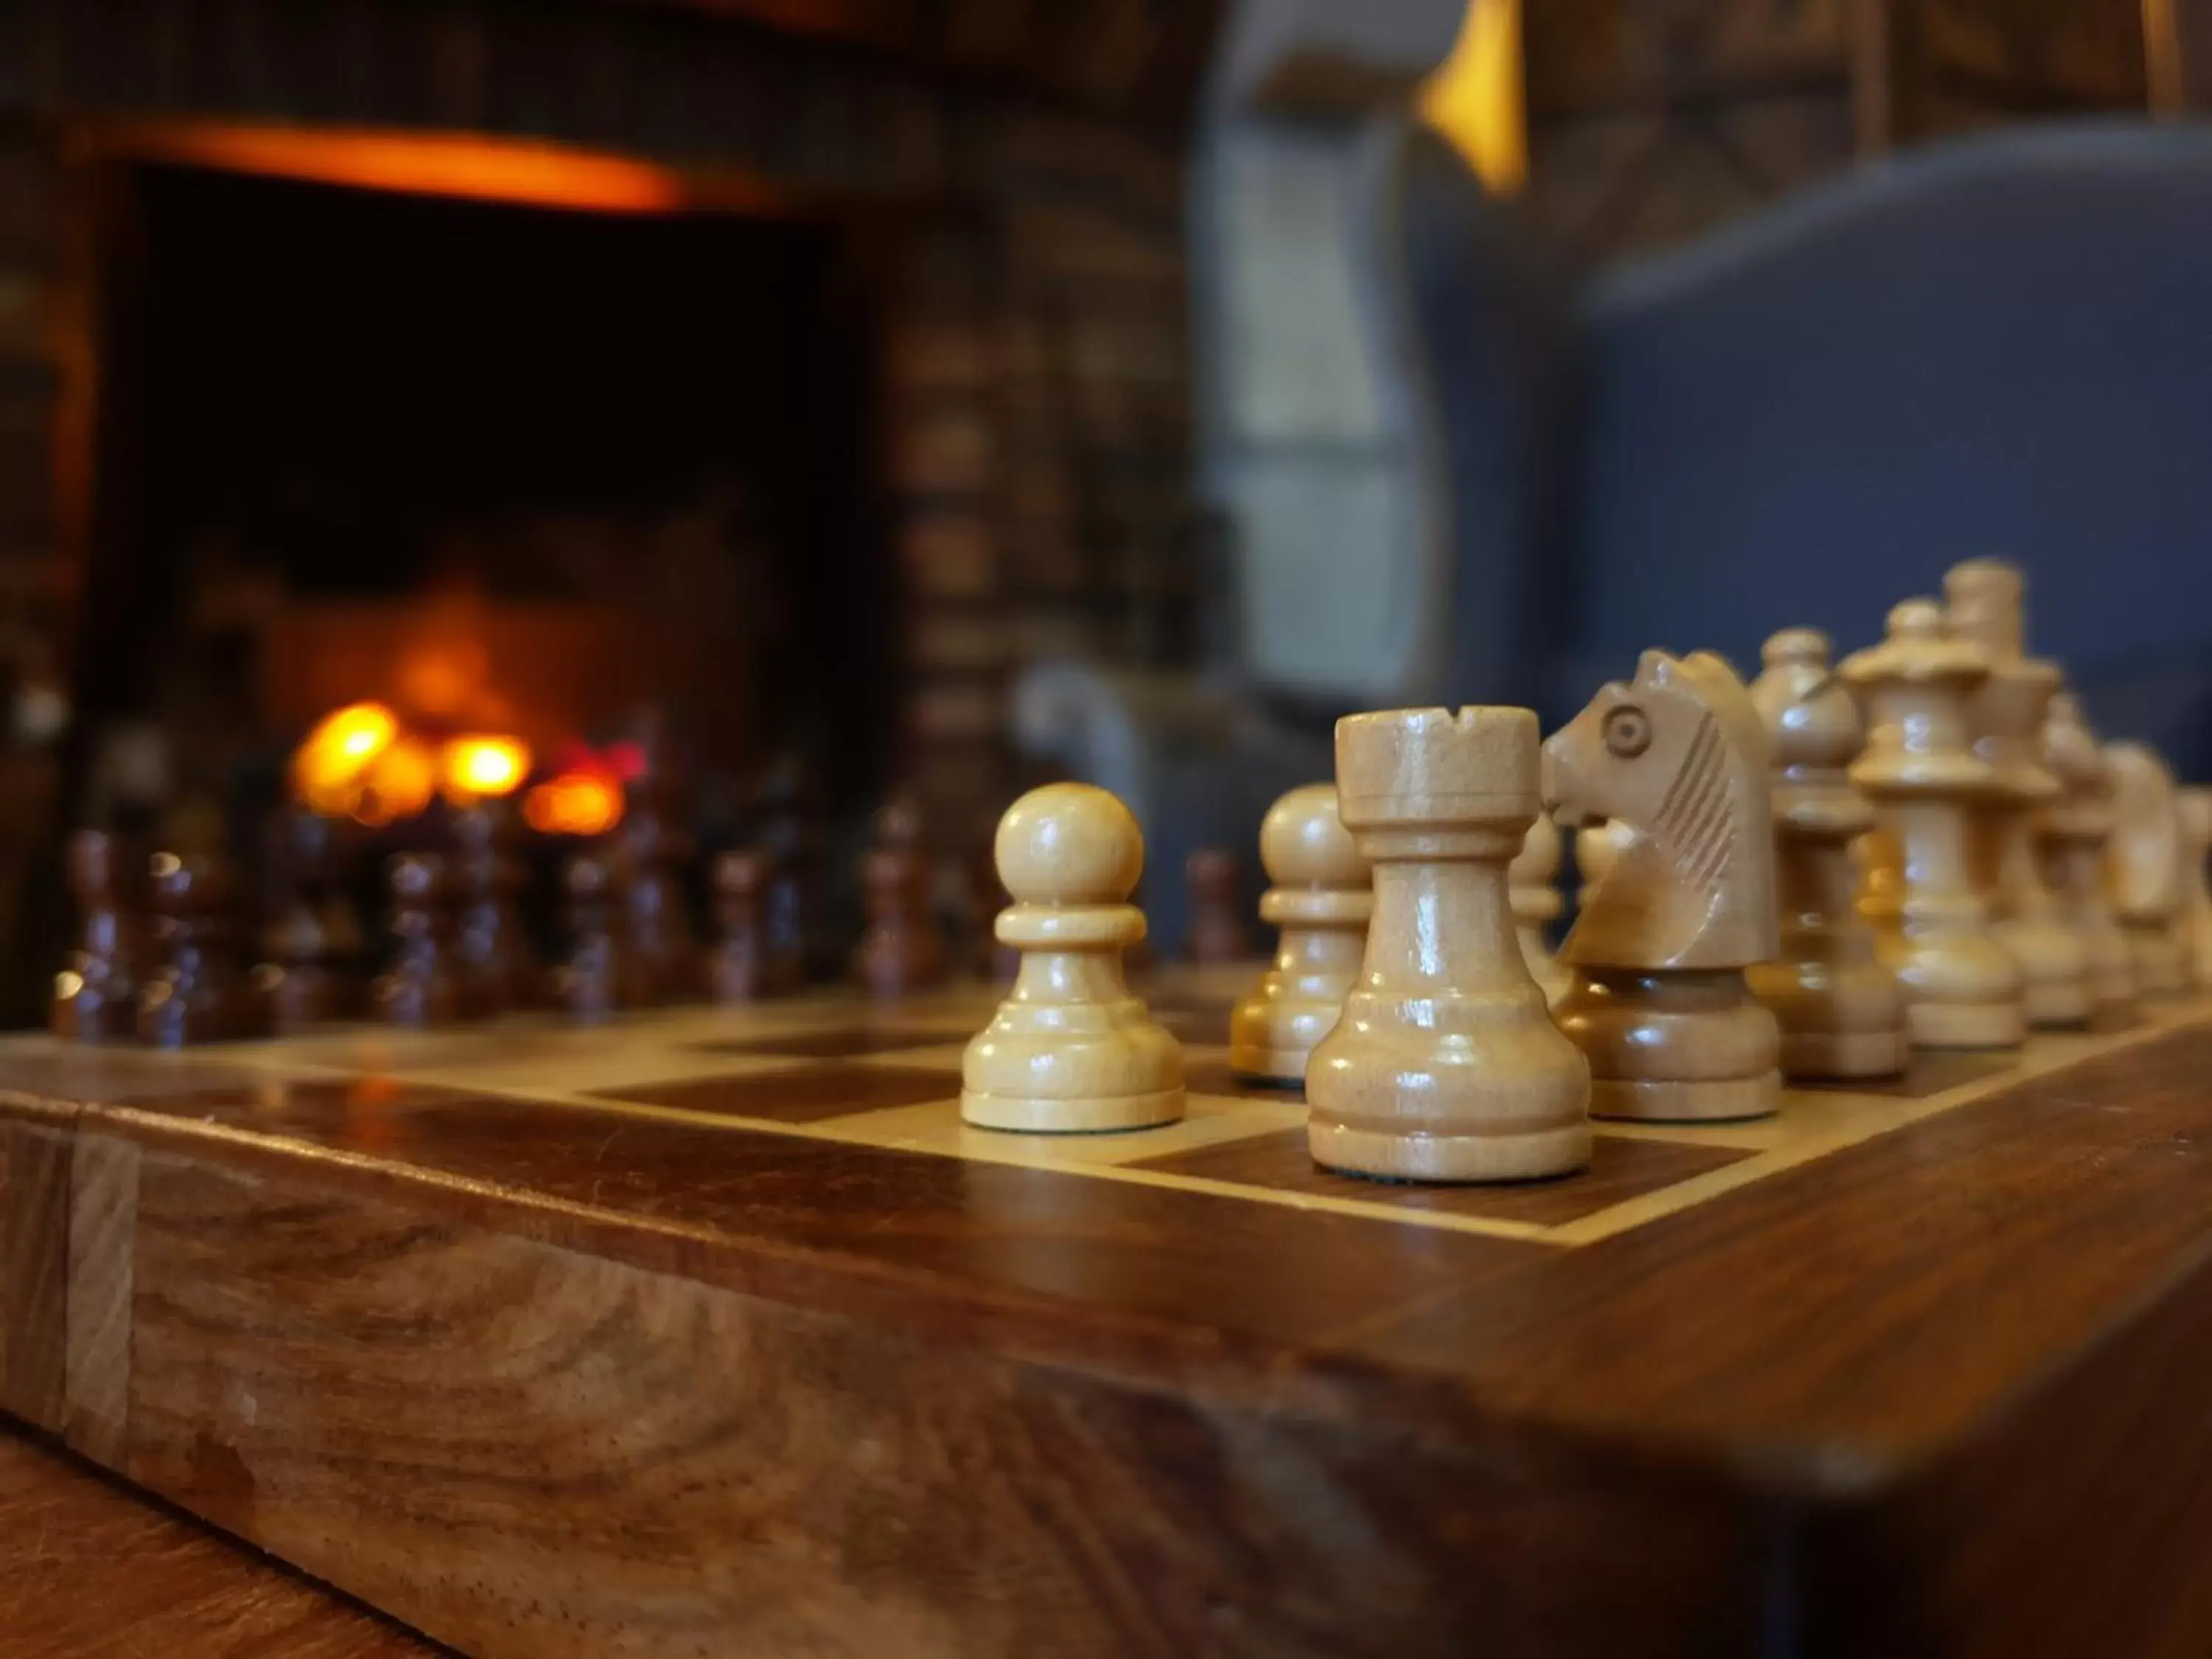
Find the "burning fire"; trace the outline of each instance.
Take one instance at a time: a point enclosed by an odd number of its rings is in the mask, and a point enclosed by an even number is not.
[[[295,754],[293,764],[294,787],[301,799],[318,811],[334,816],[352,815],[368,793],[368,775],[398,738],[399,726],[392,711],[380,703],[367,702],[344,706],[322,719],[309,732]]]
[[[442,788],[448,799],[461,802],[477,798],[505,796],[516,791],[531,769],[532,757],[529,747],[516,738],[489,735],[470,735],[453,738],[445,746],[441,757]]]
[[[595,771],[571,769],[533,787],[525,797],[522,810],[526,823],[542,834],[588,836],[604,834],[620,822],[624,801],[621,785],[614,778]]]
[[[316,724],[296,750],[292,761],[293,786],[300,799],[318,811],[378,827],[422,812],[437,793],[456,804],[514,793],[529,776],[534,760],[530,746],[516,736],[471,732],[440,739],[406,731],[393,711],[380,702],[362,702],[340,708]],[[622,816],[623,797],[619,783],[599,773],[571,770],[531,791],[525,810],[529,821],[556,834],[599,834],[611,827]]]

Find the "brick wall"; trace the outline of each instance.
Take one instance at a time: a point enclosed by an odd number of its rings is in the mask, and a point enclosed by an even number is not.
[[[1190,76],[1202,54],[1189,8],[1160,40],[1129,33],[1125,0],[1082,0],[1054,18],[1120,54],[1099,58],[1124,106],[1105,111],[1010,83],[665,9],[496,0],[26,0],[0,11],[0,606],[33,588],[50,597],[38,628],[65,637],[72,550],[55,526],[54,434],[64,386],[46,314],[75,310],[70,265],[58,252],[72,194],[67,137],[73,123],[177,117],[485,133],[571,143],[685,167],[755,175],[785,191],[895,203],[915,227],[887,284],[892,528],[907,587],[908,770],[929,794],[989,804],[1006,787],[1000,716],[1006,677],[1028,656],[1080,647],[1115,657],[1157,652],[1178,635],[1187,592],[1174,562],[1187,491],[1180,149],[1171,128],[1131,118],[1162,108],[1161,76]]]

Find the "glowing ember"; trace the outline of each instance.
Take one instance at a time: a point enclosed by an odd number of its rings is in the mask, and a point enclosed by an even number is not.
[[[600,773],[570,770],[532,787],[524,798],[522,811],[526,823],[542,834],[586,836],[600,835],[612,829],[621,819],[624,802],[619,783]]]
[[[410,736],[397,738],[381,751],[360,782],[360,789],[348,809],[349,815],[366,825],[380,826],[419,813],[430,804],[437,769],[431,747],[419,738]]]
[[[515,738],[473,734],[449,740],[441,755],[442,789],[447,799],[461,805],[472,799],[509,795],[519,787],[530,770],[532,757],[528,746]]]
[[[294,785],[301,799],[319,811],[335,815],[350,813],[364,788],[367,775],[392,744],[398,732],[398,721],[391,710],[380,703],[366,702],[343,707],[325,717],[307,735],[293,757]]]

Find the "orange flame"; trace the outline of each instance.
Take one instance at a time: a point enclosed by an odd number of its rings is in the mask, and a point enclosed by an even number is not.
[[[522,811],[526,823],[542,834],[586,836],[601,835],[611,830],[622,818],[624,800],[618,783],[593,772],[568,771],[532,788],[524,799]]]
[[[431,801],[436,773],[435,759],[428,744],[410,736],[398,738],[383,750],[359,782],[358,790],[347,810],[358,821],[374,828],[421,813]]]
[[[310,732],[296,750],[293,764],[294,787],[301,799],[318,811],[336,815],[351,812],[369,772],[397,739],[399,723],[391,709],[378,702],[362,702],[343,707],[324,718]]]
[[[455,738],[447,743],[441,757],[441,788],[447,799],[461,805],[477,798],[507,796],[519,787],[532,766],[532,750],[520,739],[510,737],[477,734]]]

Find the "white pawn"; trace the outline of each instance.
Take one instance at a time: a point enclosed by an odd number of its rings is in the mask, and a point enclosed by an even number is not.
[[[994,849],[999,878],[1015,902],[995,920],[995,938],[1024,953],[1014,987],[989,1025],[969,1044],[963,1061],[962,1118],[977,1127],[1031,1133],[1076,1133],[1139,1128],[1174,1121],[1184,1115],[1182,1048],[1126,985],[1121,953],[1146,936],[1145,917],[1128,900],[1143,871],[1143,834],[1125,805],[1109,792],[1083,784],[1054,784],[1033,790],[1016,801],[1000,821]]]
[[[1510,899],[1522,951],[1531,975],[1544,993],[1548,1006],[1556,1006],[1571,984],[1571,974],[1555,960],[1547,939],[1547,930],[1560,915],[1565,905],[1555,882],[1563,858],[1563,838],[1547,814],[1540,812],[1525,836],[1521,850],[1508,866]],[[1610,830],[1602,829],[1581,832],[1607,839]],[[1608,854],[1618,851],[1608,845]]]
[[[1229,1060],[1233,1072],[1249,1079],[1293,1086],[1302,1085],[1310,1050],[1337,1023],[1345,999],[1359,975],[1373,904],[1371,874],[1351,834],[1340,823],[1335,785],[1323,783],[1294,788],[1278,799],[1261,823],[1261,860],[1273,885],[1260,901],[1260,920],[1280,929],[1278,955],[1256,987],[1231,1012]]]
[[[2106,874],[2113,909],[2129,948],[2138,994],[2155,996],[2186,990],[2191,976],[2187,951],[2176,937],[2176,921],[2186,910],[2182,829],[2175,782],[2163,759],[2141,743],[2117,742],[2104,745],[2114,782],[2115,830],[2106,847]]]

